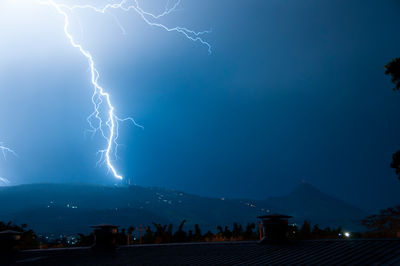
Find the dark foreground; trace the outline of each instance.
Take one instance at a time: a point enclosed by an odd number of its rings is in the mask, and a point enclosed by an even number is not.
[[[233,265],[269,265],[273,264],[318,265],[341,265],[345,264],[366,265],[378,264],[393,265],[400,265],[400,240],[396,239],[374,239],[370,240],[319,240],[301,241],[289,244],[276,244],[260,245],[255,242],[194,243],[182,244],[140,245],[119,248],[111,253],[96,253],[88,248],[78,248],[24,251],[16,255],[13,259],[8,261],[7,264],[15,265],[55,265],[59,266],[66,265]]]

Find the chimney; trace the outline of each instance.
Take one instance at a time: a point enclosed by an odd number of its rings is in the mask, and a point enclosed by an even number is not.
[[[262,244],[273,243],[283,243],[288,241],[289,227],[288,219],[293,217],[289,216],[280,214],[272,214],[270,215],[260,216],[257,218],[262,219],[263,229],[263,239],[258,243]]]
[[[94,231],[95,239],[95,243],[92,247],[92,249],[96,250],[105,251],[113,251],[117,246],[118,226],[109,224],[98,224],[100,225],[90,226],[95,229]]]
[[[17,252],[18,250],[18,245],[21,238],[21,233],[16,231],[8,230],[0,232],[0,254],[3,256],[10,256]]]

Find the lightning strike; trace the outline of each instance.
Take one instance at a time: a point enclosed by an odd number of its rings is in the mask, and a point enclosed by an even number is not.
[[[0,150],[3,156],[4,160],[8,159],[6,157],[6,156],[8,153],[16,157],[18,156],[15,151],[3,145],[4,144],[0,142]],[[7,179],[0,176],[0,183],[2,183],[6,185],[10,184],[10,181]]]
[[[116,115],[114,106],[111,100],[111,95],[99,83],[99,79],[100,75],[96,67],[94,59],[91,53],[75,40],[70,31],[70,21],[69,14],[75,10],[80,9],[87,9],[101,14],[105,14],[110,10],[119,10],[125,12],[134,11],[142,18],[144,22],[150,26],[160,28],[168,32],[178,32],[191,41],[198,42],[207,47],[209,53],[211,53],[211,45],[201,37],[212,31],[205,31],[197,32],[187,28],[178,26],[174,27],[169,27],[156,21],[160,18],[164,17],[176,11],[181,1],[177,0],[172,7],[166,6],[164,12],[157,15],[144,11],[139,5],[138,0],[122,0],[120,3],[108,4],[102,7],[98,7],[91,5],[69,5],[57,3],[53,0],[43,1],[38,0],[40,4],[44,4],[52,6],[64,19],[64,32],[67,38],[73,47],[79,50],[82,55],[87,59],[90,69],[91,83],[94,89],[91,100],[95,111],[88,116],[87,120],[93,137],[96,133],[100,133],[107,143],[104,149],[99,150],[100,158],[97,164],[105,162],[109,170],[115,178],[122,180],[123,176],[118,172],[112,161],[117,159],[119,130],[119,123],[128,121],[141,128],[144,128],[131,117],[124,118],[120,118]],[[125,30],[114,14],[108,13],[113,16],[121,30],[125,34]],[[104,104],[107,110],[104,115],[101,108]]]
[[[3,145],[4,144],[0,142],[0,150],[3,155],[4,159],[6,159],[6,154],[9,153],[15,156],[16,158],[17,156],[17,155],[15,151]]]

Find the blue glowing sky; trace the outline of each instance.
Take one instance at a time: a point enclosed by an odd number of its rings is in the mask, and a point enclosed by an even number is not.
[[[392,92],[390,78],[384,75],[384,65],[399,54],[398,16],[400,5],[399,1],[257,0],[183,0],[180,9],[162,21],[170,26],[183,25],[196,30],[214,30],[206,39],[213,45],[213,53],[209,55],[205,46],[189,41],[180,35],[149,27],[134,13],[113,12],[125,29],[124,35],[112,16],[101,16],[89,11],[80,11],[73,16],[72,32],[81,43],[92,52],[101,75],[100,82],[110,92],[119,116],[131,116],[144,126],[145,130],[126,124],[120,127],[120,160],[114,163],[122,174],[141,186],[161,186],[209,196],[262,198],[287,192],[304,180],[333,195],[367,209],[383,208],[399,202],[400,184],[390,167],[391,155],[400,148],[398,115],[400,107],[400,95]],[[0,3],[0,140],[18,152],[18,158],[9,157],[0,161],[0,174],[15,184],[38,182],[83,182],[112,184],[116,182],[104,166],[96,168],[96,151],[105,144],[100,137],[83,136],[87,126],[86,118],[92,111],[88,66],[84,57],[70,45],[63,32],[63,20],[52,8],[31,3],[21,4],[7,0]],[[166,1],[141,1],[143,8],[153,12],[162,12]]]

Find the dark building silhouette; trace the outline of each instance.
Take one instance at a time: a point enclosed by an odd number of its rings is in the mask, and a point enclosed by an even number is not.
[[[293,217],[281,214],[272,214],[268,215],[260,216],[257,218],[262,219],[263,231],[263,237],[259,244],[266,244],[272,242],[284,242],[288,241],[289,230],[289,226],[288,219]]]
[[[95,243],[92,248],[96,250],[105,251],[110,250],[114,250],[117,246],[118,226],[109,224],[98,224],[100,225],[90,226],[95,229],[94,231],[95,239]]]
[[[18,250],[17,249],[19,241],[21,238],[21,233],[16,231],[10,230],[7,230],[0,232],[0,254],[3,255],[8,255],[13,253]]]

